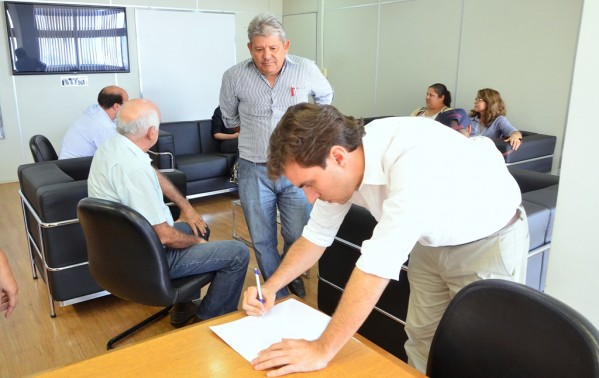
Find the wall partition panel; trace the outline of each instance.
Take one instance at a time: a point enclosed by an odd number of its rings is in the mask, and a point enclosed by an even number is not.
[[[317,62],[317,12],[311,12],[313,13],[297,14],[284,16],[282,20],[283,22],[287,38],[290,42],[290,46],[289,53],[295,55],[310,59]]]
[[[499,90],[506,103],[508,118],[514,126],[524,130],[558,136],[554,161],[554,172],[559,167],[573,68],[580,19],[582,0],[567,1],[563,0],[464,0],[463,42],[460,50],[459,83],[460,90],[457,100],[457,105],[470,109],[478,89],[488,87]]]
[[[328,74],[328,78],[335,91],[334,105],[342,112],[349,115],[364,117],[374,115],[378,29],[378,6],[367,6],[325,10],[324,18],[324,49],[323,66]]]
[[[394,115],[401,116],[408,115],[417,107],[425,105],[425,97],[428,86],[437,82],[445,84],[453,95],[456,91],[458,59],[460,44],[461,18],[461,0],[422,0],[389,2],[381,5],[378,67],[375,115]]]

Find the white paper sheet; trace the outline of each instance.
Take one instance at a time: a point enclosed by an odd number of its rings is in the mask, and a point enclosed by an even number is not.
[[[330,321],[330,317],[309,306],[294,299],[289,299],[274,306],[272,310],[262,317],[250,316],[224,324],[209,327],[215,333],[237,352],[248,361],[254,359],[260,351],[264,350],[274,343],[279,342],[284,338],[314,340],[320,336]]]

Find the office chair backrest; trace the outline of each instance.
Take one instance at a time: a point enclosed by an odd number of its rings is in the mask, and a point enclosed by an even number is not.
[[[174,303],[177,293],[172,284],[163,246],[153,228],[145,218],[135,210],[116,202],[93,198],[84,198],[78,203],[77,212],[86,241],[90,272],[101,287],[118,297],[130,301],[152,306],[166,306]]]
[[[29,141],[29,145],[33,156],[34,162],[38,162],[54,160],[58,160],[58,156],[54,148],[49,140],[45,136],[37,134],[31,137]]]
[[[586,318],[565,304],[545,294],[524,285],[502,280],[483,280],[471,284],[462,289],[451,302],[441,320],[432,343],[428,360],[427,375],[431,377],[511,377],[599,377],[599,332]]]

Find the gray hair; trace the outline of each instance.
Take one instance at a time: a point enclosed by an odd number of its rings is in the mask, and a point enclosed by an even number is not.
[[[269,13],[263,13],[258,15],[252,19],[248,27],[248,38],[250,43],[253,43],[253,38],[257,36],[262,36],[266,37],[271,36],[278,36],[284,44],[286,40],[285,31],[282,24],[273,14]]]
[[[120,134],[125,135],[140,136],[146,133],[150,127],[154,126],[158,128],[160,123],[160,118],[158,113],[155,109],[149,108],[143,111],[140,116],[133,120],[129,121],[123,120],[120,116],[120,109],[116,119],[117,130]]]

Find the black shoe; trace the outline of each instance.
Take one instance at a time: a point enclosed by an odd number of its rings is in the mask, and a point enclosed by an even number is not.
[[[303,281],[301,277],[299,277],[295,279],[290,283],[289,282],[288,288],[293,294],[301,298],[305,298],[306,294]]]
[[[192,302],[185,302],[183,303],[178,303],[174,305],[171,314],[171,324],[175,327],[181,327],[187,324],[191,318],[195,317],[196,312],[197,308]]]

